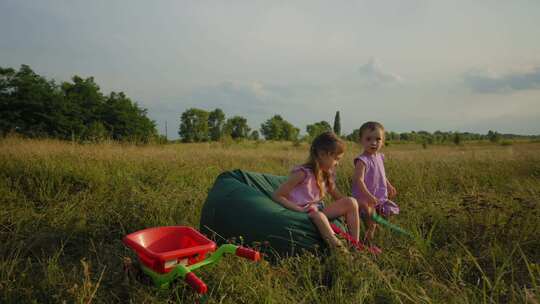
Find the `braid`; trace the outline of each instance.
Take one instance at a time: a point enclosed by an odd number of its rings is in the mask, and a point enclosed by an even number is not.
[[[325,195],[326,189],[325,185],[329,185],[330,175],[327,173],[320,169],[319,158],[321,152],[329,153],[335,155],[344,152],[344,144],[340,138],[331,131],[328,131],[321,134],[314,139],[311,145],[309,157],[307,161],[304,165],[312,169],[313,173],[316,178],[317,184],[322,197]]]

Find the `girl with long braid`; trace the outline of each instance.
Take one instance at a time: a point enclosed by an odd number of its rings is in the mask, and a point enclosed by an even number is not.
[[[333,232],[329,220],[342,216],[345,217],[350,235],[357,241],[359,240],[359,214],[357,202],[355,198],[345,196],[338,191],[335,184],[335,170],[345,151],[345,146],[342,140],[332,132],[325,132],[316,137],[312,143],[308,160],[303,165],[297,166],[292,170],[287,181],[280,186],[274,193],[273,198],[287,208],[299,212],[306,212],[317,227],[322,237],[331,247],[344,249],[343,245]],[[325,206],[322,200],[327,193],[334,199],[333,203]]]

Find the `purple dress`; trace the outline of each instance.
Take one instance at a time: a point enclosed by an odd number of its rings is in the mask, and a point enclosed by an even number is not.
[[[354,165],[356,166],[357,161],[361,161],[365,164],[364,182],[369,192],[379,200],[375,206],[378,213],[386,217],[390,215],[398,214],[400,210],[398,205],[392,201],[388,199],[388,191],[386,181],[386,176],[384,166],[384,155],[381,153],[376,153],[372,155],[361,154],[354,159]],[[367,201],[367,196],[361,192],[356,181],[353,181],[352,190],[352,195],[360,202]]]

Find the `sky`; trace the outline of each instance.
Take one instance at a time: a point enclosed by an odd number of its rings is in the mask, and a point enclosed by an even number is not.
[[[336,111],[340,110],[343,133],[349,133],[368,120],[380,121],[388,130],[403,132],[414,130],[487,132],[492,129],[503,133],[540,134],[540,0],[495,1],[429,1],[425,0],[389,1],[234,1],[102,1],[0,0],[0,66],[17,68],[26,63],[39,74],[59,81],[68,81],[74,75],[94,77],[104,93],[122,91],[148,110],[149,117],[156,121],[159,132],[164,134],[167,120],[169,138],[178,138],[179,115],[188,108],[195,107],[210,110],[219,107],[230,117],[237,114],[246,117],[251,128],[258,129],[263,121],[278,113],[305,132],[305,125],[323,120],[332,123]]]

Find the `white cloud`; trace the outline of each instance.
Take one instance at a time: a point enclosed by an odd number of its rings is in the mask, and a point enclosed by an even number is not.
[[[214,85],[201,86],[193,89],[188,97],[193,103],[198,104],[203,108],[210,108],[219,107],[226,111],[234,112],[267,113],[270,106],[283,100],[279,91],[270,88],[261,82],[256,81],[250,82],[228,81],[224,81]]]
[[[480,93],[511,93],[515,91],[540,89],[540,66],[539,66],[523,71],[516,71],[502,75],[490,71],[480,70],[471,70],[463,75],[463,79],[466,86],[470,88],[473,92]]]
[[[372,56],[369,61],[358,69],[358,73],[361,81],[364,86],[378,86],[396,83],[402,81],[401,76],[397,74],[383,70],[380,63],[378,59]]]

